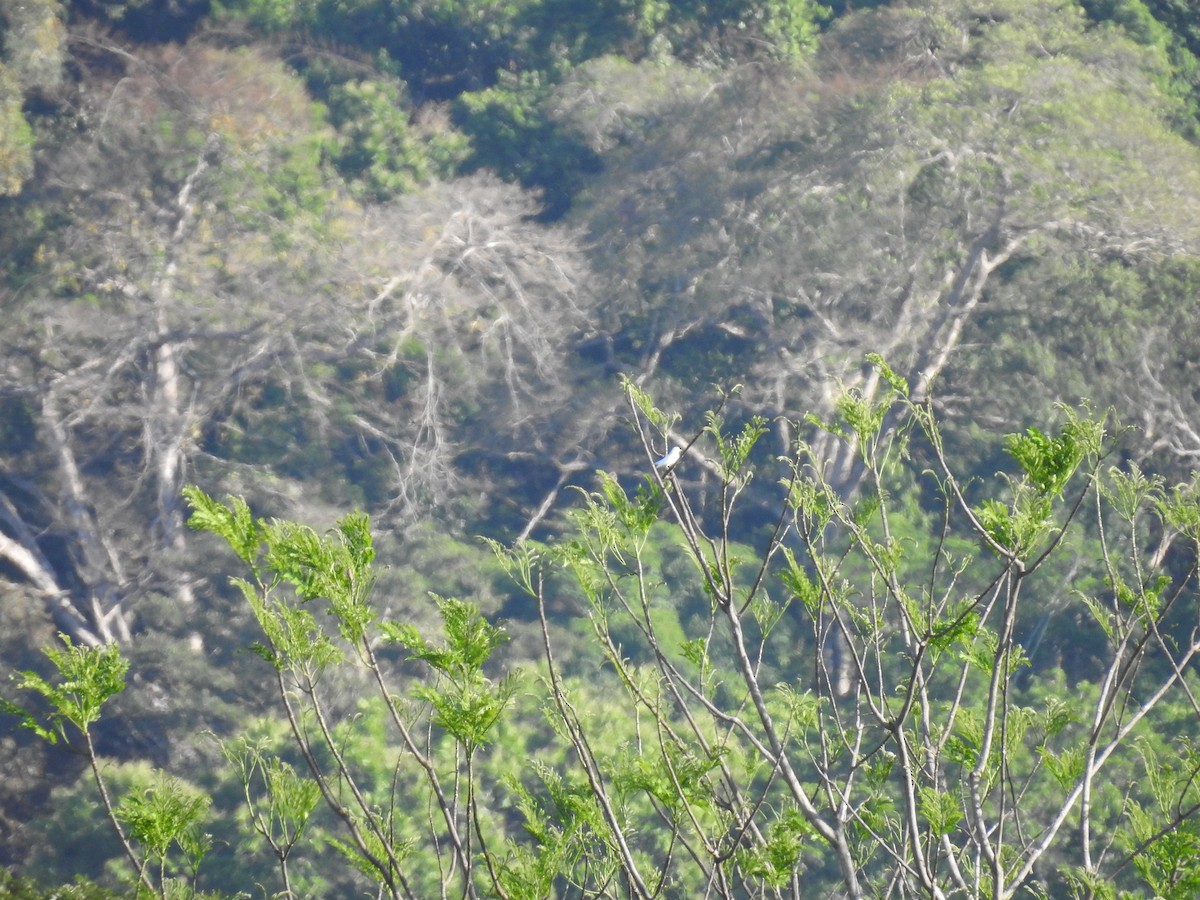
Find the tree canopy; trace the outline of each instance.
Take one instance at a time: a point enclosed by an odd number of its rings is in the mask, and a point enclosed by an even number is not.
[[[1130,710],[1169,675],[1197,606],[1185,503],[1199,451],[1200,24],[1182,0],[916,0],[820,4],[811,0],[274,2],[62,4],[0,0],[0,581],[0,663],[53,709],[63,666],[99,664],[118,646],[129,682],[84,729],[114,789],[112,814],[127,846],[107,844],[81,760],[5,719],[0,744],[13,763],[0,793],[0,865],[50,885],[72,876],[41,849],[68,832],[98,838],[79,871],[111,888],[113,859],[172,861],[178,871],[136,876],[153,891],[205,854],[148,832],[161,800],[190,822],[210,813],[232,823],[248,786],[279,784],[305,798],[303,748],[286,751],[257,667],[286,657],[258,632],[278,614],[269,562],[250,597],[226,583],[231,559],[189,530],[184,488],[241,499],[259,538],[301,540],[269,529],[370,516],[377,590],[398,680],[367,702],[364,671],[338,668],[328,703],[363,726],[336,734],[358,764],[397,740],[388,723],[402,694],[450,737],[421,753],[483,753],[486,741],[439,704],[496,701],[495,740],[544,766],[536,789],[492,758],[481,786],[513,782],[514,807],[541,843],[483,850],[471,834],[517,823],[468,799],[437,827],[459,875],[482,861],[476,891],[518,895],[510,878],[534,878],[536,845],[562,873],[568,859],[645,887],[700,858],[709,877],[784,895],[801,872],[844,883],[847,859],[924,889],[1022,873],[987,829],[1050,829],[1049,789],[1031,787],[1028,811],[988,791],[1091,771],[1024,715],[1078,684],[1105,719],[1115,696]],[[954,754],[980,804],[955,808],[938,763],[923,795],[881,792],[849,818],[805,803],[764,732],[713,758],[678,735],[690,707],[647,703],[649,683],[720,693],[705,671],[704,625],[732,627],[713,597],[756,591],[728,556],[728,583],[698,587],[709,539],[744,559],[769,557],[764,584],[788,584],[782,630],[810,652],[768,650],[767,605],[742,612],[772,721],[817,723],[826,735]],[[1029,739],[995,770],[962,718],[940,738],[888,729],[891,697],[857,738],[823,720],[868,673],[909,672],[912,719],[951,702],[926,657],[981,652],[991,628],[1008,649],[1011,723]],[[659,815],[669,845],[620,847],[612,797],[568,778],[568,760],[588,757],[566,702],[576,695],[612,733],[613,784],[640,796],[627,815]],[[1162,796],[1098,800],[1096,828],[1127,828],[1118,883],[1188,897],[1190,871],[1140,853]],[[388,828],[365,803],[361,830],[337,836],[359,868],[323,884],[323,857],[296,856],[297,891],[331,895],[410,870],[376,843]],[[915,585],[939,622],[968,594],[981,604],[991,577],[1037,588],[1005,627],[966,617],[942,634],[913,626]],[[546,663],[542,616],[562,673],[550,686],[566,741],[555,746],[499,670]],[[607,625],[588,592],[610,575],[625,593],[631,558],[668,596]],[[1023,837],[1024,884],[1037,884],[1046,864],[1084,895],[1112,858],[1068,857]],[[446,672],[439,629],[482,641],[503,625],[486,668]],[[822,532],[797,511],[780,457],[811,481],[830,514]],[[1177,785],[1158,745],[1120,760],[1120,777]],[[617,758],[649,708],[663,713],[660,756]],[[1009,574],[925,580],[916,559],[951,573],[965,557],[1000,560]],[[621,672],[632,707],[588,694],[589,665]],[[272,833],[276,865],[309,825],[278,833],[261,805],[236,827]],[[822,573],[818,548],[845,561],[848,595],[828,576],[809,610],[805,584]],[[686,775],[729,785],[728,809],[702,809]],[[1136,645],[1147,670],[1105,687],[1106,664]],[[823,711],[769,689],[826,677]],[[1038,467],[1081,449],[1075,495]],[[637,524],[646,534],[583,559],[598,531]],[[251,866],[203,888],[231,895],[273,875]],[[1074,421],[1122,422],[1098,451],[1072,430]],[[823,762],[827,786],[887,775]],[[883,637],[858,618],[884,597],[893,615]],[[1182,732],[1194,727],[1194,699],[1162,708]],[[884,481],[875,467],[886,446],[910,467]],[[312,826],[325,838],[347,821],[326,804]],[[774,774],[739,782],[732,767],[766,759]],[[651,462],[676,445],[683,461],[646,482]],[[512,583],[524,559],[543,568],[543,585]],[[782,511],[807,549],[770,535]],[[434,758],[420,779],[465,776]],[[1072,525],[1046,544],[1050,508]],[[716,826],[744,828],[747,843],[723,843]],[[547,815],[575,807],[579,832]],[[970,674],[962,709],[985,696]],[[1053,545],[1036,578],[1021,568]],[[196,742],[205,729],[243,741]],[[1068,515],[1061,497],[1090,498]],[[714,750],[708,725],[691,735]]]

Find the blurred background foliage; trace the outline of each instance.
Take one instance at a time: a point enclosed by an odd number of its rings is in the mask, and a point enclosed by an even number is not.
[[[552,535],[599,467],[632,485],[650,464],[627,426],[616,375],[625,373],[683,416],[673,437],[687,444],[724,388],[743,385],[725,411],[731,422],[770,417],[758,463],[787,452],[808,412],[827,417],[840,390],[876,391],[864,353],[880,352],[915,385],[927,377],[955,466],[984,479],[1007,466],[1001,436],[1056,421],[1056,403],[1086,399],[1132,425],[1121,453],[1172,484],[1189,476],[1200,456],[1200,61],[1200,18],[1188,0],[884,0],[819,4],[810,0],[280,0],[72,2],[0,0],[0,592],[0,660],[6,672],[42,665],[34,649],[68,627],[125,641],[134,676],[98,739],[116,777],[135,782],[146,757],[214,791],[226,820],[227,892],[255,882],[235,850],[249,830],[205,732],[266,729],[247,620],[214,545],[182,534],[178,492],[184,482],[246,496],[257,513],[327,523],[354,506],[371,512],[388,570],[378,590],[394,616],[425,624],[437,615],[429,593],[467,597],[510,624],[509,662],[533,658],[532,614],[477,539]],[[80,873],[104,883],[111,859],[71,752],[37,745],[6,722],[0,729],[0,864],[50,884]],[[1043,614],[1020,625],[1032,663],[1075,685],[1089,676],[1094,635],[1060,611],[1074,555],[1094,553],[1084,540],[1042,577]],[[564,592],[555,611],[582,690],[594,665],[574,596]],[[779,485],[759,478],[733,525],[749,547],[768,526]],[[488,756],[528,758],[539,744],[534,710]],[[703,438],[677,477],[699,499],[714,481]],[[898,528],[916,545],[938,534],[931,512],[905,502]],[[706,598],[679,594],[662,614],[686,627]],[[315,861],[304,875],[310,894],[343,895]],[[861,472],[830,456],[844,495],[854,497]],[[668,541],[656,543],[665,580],[684,559]],[[804,665],[801,645],[793,658],[768,661],[788,673]]]

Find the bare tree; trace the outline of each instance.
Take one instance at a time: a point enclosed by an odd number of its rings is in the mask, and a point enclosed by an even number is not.
[[[488,175],[435,186],[368,212],[363,242],[348,250],[344,265],[355,272],[353,302],[358,310],[356,340],[371,363],[366,377],[406,386],[387,395],[387,403],[369,412],[369,428],[403,435],[403,444],[394,448],[398,490],[388,522],[401,521],[415,509],[444,504],[456,479],[455,459],[463,444],[456,431],[464,406],[474,409],[472,428],[490,452],[507,453],[518,447],[536,451],[542,423],[569,398],[574,385],[565,350],[586,327],[592,302],[574,235],[544,228],[531,220],[537,209],[532,198]]]

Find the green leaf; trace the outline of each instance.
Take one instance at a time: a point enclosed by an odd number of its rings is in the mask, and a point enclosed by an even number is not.
[[[232,741],[218,741],[224,756],[238,771],[245,796],[246,806],[254,820],[255,826],[264,837],[288,850],[296,843],[304,832],[321,797],[319,785],[312,779],[300,776],[291,765],[268,750],[268,739],[253,740],[244,736]],[[266,808],[264,812],[255,796],[260,793],[265,797]]]
[[[1074,787],[1082,776],[1086,765],[1086,758],[1083,748],[1069,748],[1056,753],[1044,746],[1039,746],[1037,750],[1043,764],[1061,790],[1068,791]]]
[[[102,707],[111,697],[124,690],[128,664],[115,644],[93,647],[75,645],[67,635],[60,634],[64,648],[47,647],[42,651],[57,670],[61,683],[55,684],[30,671],[22,672],[17,684],[19,688],[41,696],[52,707],[44,725],[40,724],[34,714],[9,701],[2,702],[4,711],[19,716],[23,725],[51,743],[55,740],[53,731],[64,734],[64,724],[69,722],[82,733],[100,718]]]
[[[701,637],[690,640],[683,641],[680,646],[681,653],[685,659],[699,670],[702,682],[706,681],[713,669],[713,665],[709,655],[708,648],[709,642],[708,638]]]
[[[1041,493],[1050,496],[1061,496],[1066,485],[1090,449],[1098,449],[1092,422],[1076,419],[1067,426],[1058,437],[1049,437],[1033,426],[1023,435],[1009,435],[1006,439],[1006,449],[1020,465],[1028,478]]]
[[[798,810],[787,809],[771,823],[764,842],[760,845],[739,850],[737,858],[739,867],[748,875],[761,879],[768,887],[777,889],[785,887],[793,878],[800,856],[815,831]]]
[[[943,652],[960,643],[969,644],[977,634],[980,624],[979,617],[972,609],[974,601],[966,600],[950,610],[935,622],[929,636],[929,647],[936,653]]]
[[[476,676],[433,687],[421,687],[414,690],[415,695],[430,704],[434,710],[433,723],[444,729],[471,751],[489,742],[490,734],[507,707],[517,688],[517,679],[511,676],[497,683],[485,678]]]
[[[1136,463],[1130,462],[1128,472],[1123,472],[1114,467],[1109,469],[1100,484],[1100,489],[1103,495],[1123,519],[1132,523],[1144,506],[1154,501],[1161,496],[1162,479],[1157,477],[1146,477]]]
[[[480,671],[495,649],[509,639],[503,628],[491,625],[482,615],[475,604],[452,598],[444,598],[430,594],[437,604],[442,617],[446,640],[445,647],[440,647],[428,641],[411,625],[386,622],[380,627],[386,638],[403,646],[410,651],[410,657],[427,662],[437,670],[454,678]]]
[[[810,690],[799,692],[793,686],[781,683],[775,686],[775,690],[780,700],[782,700],[792,723],[803,732],[816,727],[819,721],[821,708],[824,702],[822,698]]]
[[[352,513],[339,521],[336,531],[327,536],[318,535],[313,529],[292,522],[274,521],[266,529],[267,550],[263,561],[279,578],[293,586],[298,596],[305,602],[325,598],[343,636],[350,644],[359,644],[364,639],[367,628],[377,617],[370,603],[374,579],[372,567],[374,552],[368,517],[361,513]]]
[[[737,434],[731,437],[724,432],[724,419],[718,414],[711,411],[706,414],[705,432],[712,437],[716,446],[723,480],[731,483],[737,481],[744,483],[748,480],[751,474],[745,469],[750,453],[760,437],[766,433],[766,419],[760,416],[753,416],[745,423]]]
[[[865,444],[873,440],[878,434],[887,411],[891,405],[891,398],[874,405],[857,389],[851,389],[842,394],[836,402],[835,407],[839,415],[846,423],[851,431]]]
[[[931,786],[922,785],[917,787],[918,805],[921,813],[927,821],[931,832],[939,837],[951,834],[963,817],[958,801],[953,795],[938,790]]]
[[[117,817],[128,825],[133,838],[144,845],[155,857],[162,858],[166,856],[172,844],[189,845],[183,849],[198,850],[201,846],[196,836],[184,837],[198,822],[210,803],[209,798],[197,790],[172,777],[160,773],[156,784],[141,793],[124,797],[115,810]]]
[[[901,396],[908,397],[910,391],[908,383],[900,376],[890,368],[880,355],[875,353],[867,353],[866,360],[871,363],[894,391]]]
[[[811,579],[797,561],[794,554],[790,548],[784,548],[784,555],[787,567],[778,575],[793,596],[801,602],[810,616],[816,617],[819,613],[823,598],[822,593],[817,583]]]
[[[1040,726],[1047,741],[1061,733],[1065,727],[1079,720],[1079,715],[1074,706],[1070,703],[1060,698],[1051,696],[1045,699],[1045,708],[1041,715]]]
[[[423,661],[446,678],[431,685],[417,688],[414,694],[434,708],[434,721],[471,750],[486,743],[490,733],[515,693],[517,680],[512,676],[496,683],[484,676],[482,670],[496,648],[509,639],[503,629],[492,625],[482,616],[476,605],[459,600],[432,595],[437,603],[442,616],[446,642],[440,646],[424,638],[413,625],[385,622],[380,626],[385,639],[405,647],[411,659]]]
[[[1159,514],[1165,524],[1178,531],[1196,544],[1200,544],[1200,481],[1193,479],[1191,483],[1177,485],[1170,493],[1168,498],[1160,498],[1158,502]]]
[[[625,376],[621,375],[621,385],[629,401],[664,438],[677,420],[678,416],[669,416],[654,405],[651,396]]]
[[[240,497],[229,498],[228,505],[220,504],[196,486],[186,485],[182,492],[192,510],[187,525],[196,530],[207,531],[225,539],[243,562],[252,567],[260,547],[264,540],[263,527],[251,514],[247,503]]]
[[[32,731],[48,743],[53,744],[57,743],[58,734],[54,731],[45,727],[40,723],[35,715],[22,707],[0,697],[0,712],[20,718],[22,727]],[[32,673],[24,673],[28,675]]]
[[[1002,548],[1013,551],[1021,549],[1016,527],[1009,510],[1008,506],[995,499],[985,499],[982,504],[974,508],[973,512],[989,538]]]
[[[764,591],[759,591],[751,602],[751,612],[761,631],[763,640],[767,639],[775,626],[782,618],[786,610],[786,607],[770,599]]]
[[[533,573],[542,553],[545,548],[537,542],[528,540],[510,548],[491,538],[484,537],[480,539],[491,549],[505,572],[526,594],[536,597],[537,591]]]

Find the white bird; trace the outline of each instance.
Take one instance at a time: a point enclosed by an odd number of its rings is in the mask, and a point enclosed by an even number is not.
[[[682,453],[682,448],[678,446],[673,446],[667,454],[654,463],[655,467],[669,469],[678,461]]]

